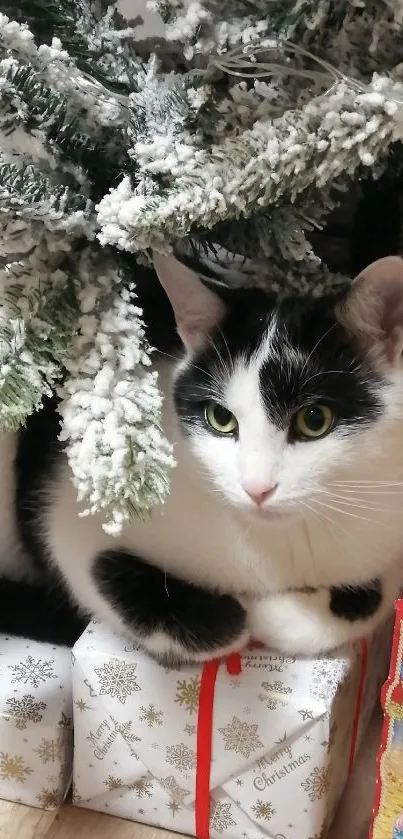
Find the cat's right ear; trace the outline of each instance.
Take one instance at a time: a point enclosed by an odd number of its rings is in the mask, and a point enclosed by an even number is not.
[[[400,360],[403,350],[403,259],[396,256],[390,256],[378,260],[369,265],[356,279],[344,303],[338,307],[337,315],[351,337],[356,340],[364,351],[369,353],[381,366],[393,366]]]
[[[192,351],[202,345],[213,328],[218,325],[225,315],[225,307],[218,295],[204,285],[197,274],[170,255],[164,255],[154,251],[153,256],[154,269],[171,303],[175,316],[178,332],[188,352]]]

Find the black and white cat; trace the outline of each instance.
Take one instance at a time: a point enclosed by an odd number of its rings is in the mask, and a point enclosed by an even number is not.
[[[164,661],[203,660],[241,647],[252,636],[290,653],[315,654],[371,632],[390,611],[403,579],[403,260],[392,257],[377,261],[362,273],[347,294],[332,298],[279,301],[260,290],[234,291],[220,294],[174,258],[155,255],[155,269],[173,308],[183,347],[177,348],[174,329],[159,358],[160,383],[164,394],[164,432],[174,442],[176,462],[169,499],[144,522],[135,520],[117,540],[103,532],[100,517],[81,517],[66,459],[58,439],[58,417],[53,405],[31,418],[25,431],[0,439],[0,532],[1,536],[0,629],[24,634],[24,621],[34,617],[34,635],[72,643],[90,613],[134,634],[152,655]]]

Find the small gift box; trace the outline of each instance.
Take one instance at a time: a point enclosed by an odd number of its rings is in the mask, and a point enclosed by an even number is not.
[[[279,835],[284,839],[312,839],[319,836],[323,826],[329,824],[341,794],[359,742],[379,694],[387,666],[389,642],[382,632],[368,645],[364,642],[320,659],[295,659],[261,648],[248,650],[241,656],[230,656],[229,661],[169,672],[156,664],[126,638],[113,633],[102,624],[92,623],[73,650],[73,684],[75,735],[73,800],[76,805],[198,836],[231,839],[260,839]]]
[[[403,599],[396,602],[396,613],[389,676],[382,692],[382,701],[384,712],[384,721],[381,744],[378,756],[378,768],[375,794],[374,817],[370,835],[371,839],[403,839]]]
[[[0,635],[0,798],[46,809],[54,809],[62,803],[70,784],[72,772],[72,739],[71,655],[69,649]]]

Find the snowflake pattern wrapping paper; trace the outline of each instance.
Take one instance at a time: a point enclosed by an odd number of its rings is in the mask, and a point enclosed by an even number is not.
[[[72,768],[72,723],[71,660],[70,651],[65,648],[2,636],[0,638],[0,798],[46,809],[54,809],[62,803],[71,782]]]
[[[242,673],[231,677],[224,663],[220,664],[215,690],[210,795],[210,839],[313,839],[332,818],[347,777],[359,686],[362,675],[362,645],[355,645],[332,656],[315,659],[296,659],[262,649],[247,651],[242,657]],[[75,741],[73,797],[76,805],[191,835],[195,835],[195,793],[199,696],[202,672],[200,666],[169,672],[152,661],[131,641],[94,621],[73,650],[73,685]],[[390,631],[388,627],[370,643],[358,732],[358,743],[364,732],[387,671]]]

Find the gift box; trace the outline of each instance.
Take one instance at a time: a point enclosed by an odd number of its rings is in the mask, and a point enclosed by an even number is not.
[[[370,839],[403,839],[403,599],[396,602],[396,614],[391,657],[389,675],[388,679],[382,691],[382,701],[384,712],[384,721],[381,744],[378,756],[377,767],[377,775],[373,821],[370,834]]]
[[[71,783],[72,769],[72,740],[71,654],[69,649],[0,635],[0,798],[46,809],[53,809],[61,804]]]
[[[355,753],[384,681],[390,649],[390,630],[378,634],[368,646],[365,642],[314,660],[284,656],[265,649],[248,649],[241,657],[231,656],[227,662],[213,662],[204,666],[168,671],[149,659],[135,644],[98,623],[92,623],[73,650],[73,687],[75,738],[73,802],[81,806],[192,835],[230,839],[260,839],[265,836],[287,839],[314,839],[331,820],[351,767]]]

